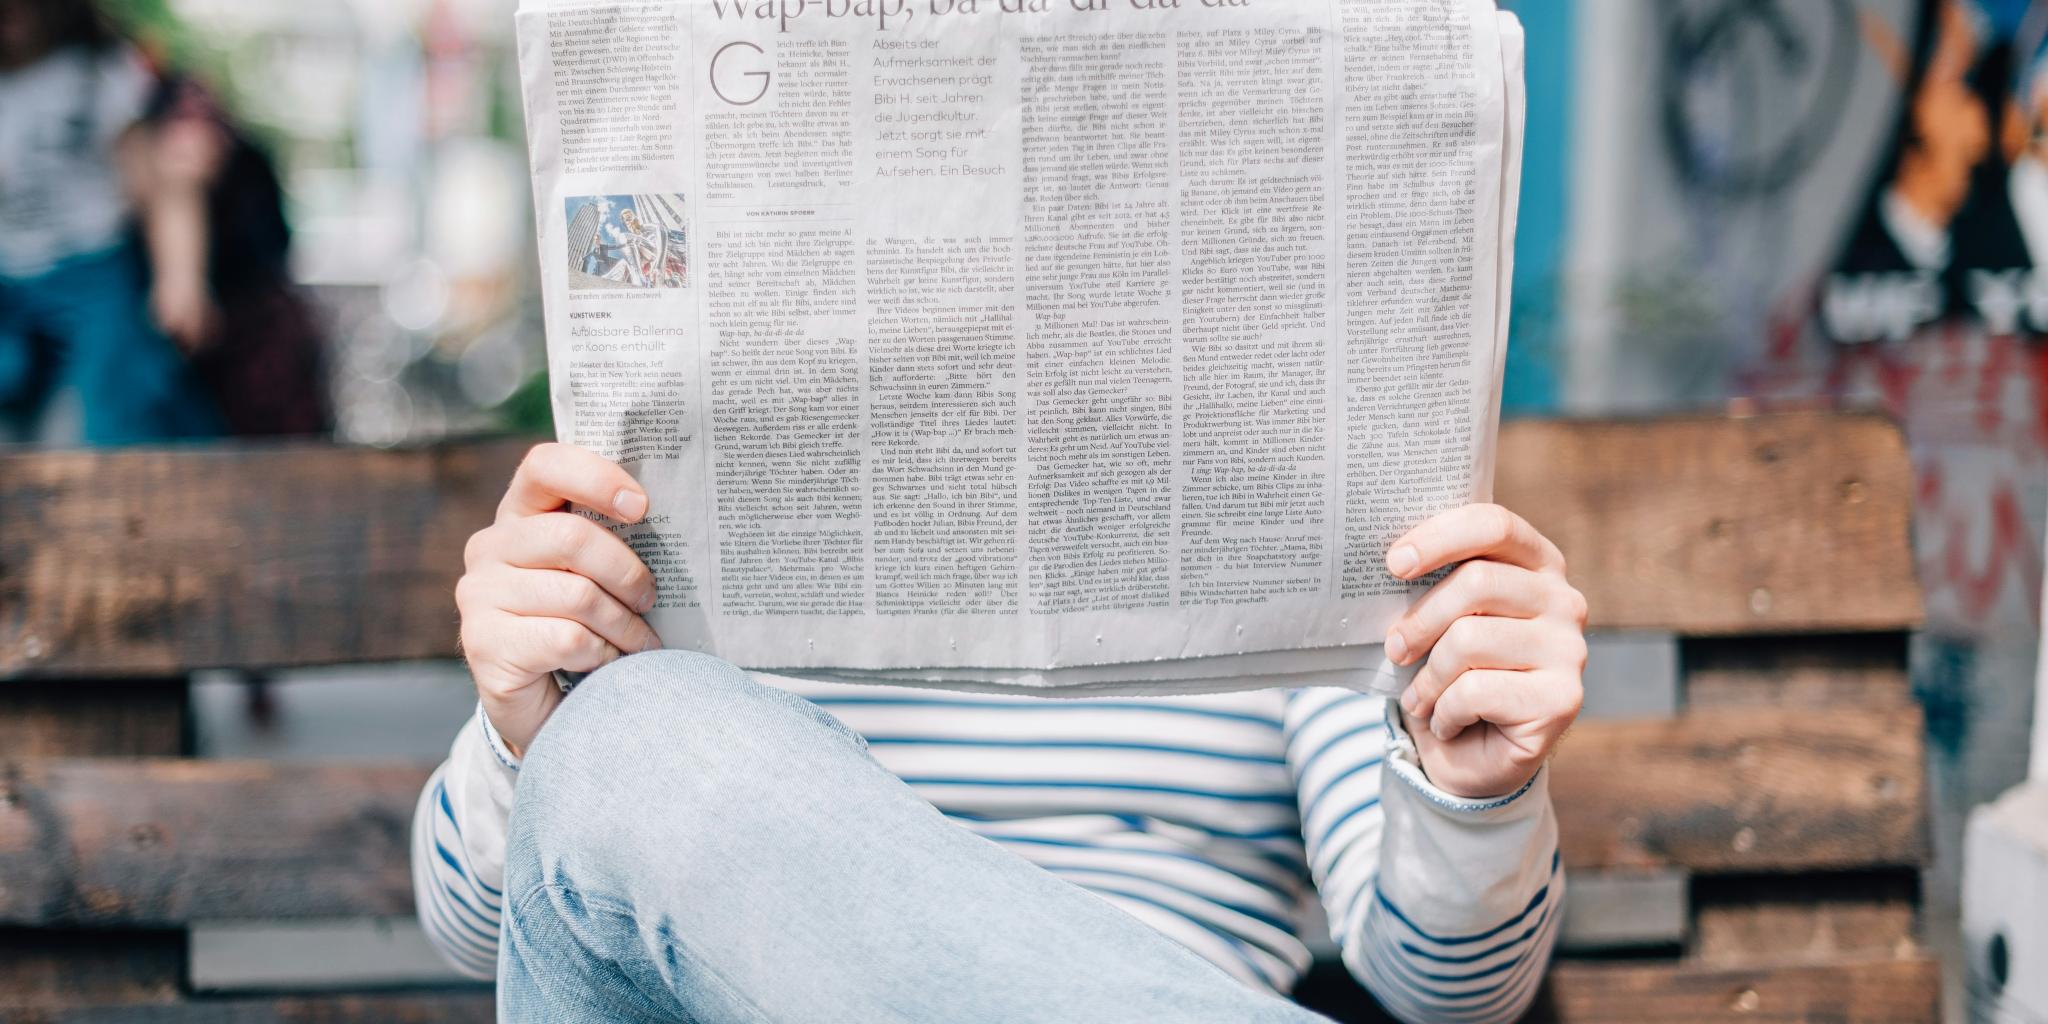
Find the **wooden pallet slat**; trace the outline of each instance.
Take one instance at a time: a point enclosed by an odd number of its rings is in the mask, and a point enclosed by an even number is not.
[[[1773,708],[1697,709],[1670,720],[1583,721],[1565,738],[1553,761],[1551,783],[1566,863],[1582,867],[1646,868],[1677,867],[1700,871],[1822,870],[1916,864],[1926,859],[1920,717],[1917,709],[1845,709],[1817,715],[1790,715]]]
[[[1922,618],[1908,531],[1913,481],[1898,426],[1880,416],[1801,411],[1742,419],[1711,416],[1605,421],[1518,421],[1502,426],[1494,494],[1555,540],[1566,555],[1574,581],[1587,596],[1596,628],[1665,629],[1691,636],[1910,629]]]
[[[163,925],[208,919],[404,914],[411,911],[407,837],[413,806],[429,767],[99,759],[0,761],[0,877],[11,881],[0,895],[0,922]],[[1559,808],[1564,858],[1574,868],[1674,868],[1711,871],[1809,870],[1915,864],[1924,856],[1918,771],[1918,722],[1912,711],[1844,712],[1805,722],[1768,708],[1691,713],[1674,720],[1600,720],[1577,726],[1553,767],[1552,793]]]
[[[1563,963],[1552,970],[1548,988],[1530,1021],[1570,1024],[1672,1024],[1720,1021],[1763,1022],[1767,1024],[1931,1024],[1939,1019],[1939,967],[1933,960],[1915,959],[1834,964],[1721,969],[1660,965],[1602,965]]]
[[[451,594],[466,536],[487,522],[527,442],[507,441],[408,451],[384,451],[299,445],[0,455],[0,679],[171,675],[208,667],[258,668],[447,657],[454,652],[455,620]]]
[[[31,759],[0,762],[0,923],[169,926],[206,919],[410,914],[409,834],[413,807],[429,771],[426,765],[356,765],[166,759]]]
[[[496,1020],[493,996],[487,990],[453,992],[391,993],[348,995],[279,996],[212,1000],[200,999],[164,1005],[83,1006],[32,1012],[11,1016],[0,1012],[0,1024],[464,1024],[470,1022],[484,1023]]]

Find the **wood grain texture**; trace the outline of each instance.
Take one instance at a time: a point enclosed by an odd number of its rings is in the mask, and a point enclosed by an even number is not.
[[[1573,582],[1587,595],[1595,627],[1669,630],[1688,635],[1903,630],[1918,624],[1922,613],[1907,531],[1913,478],[1901,435],[1894,423],[1875,415],[1798,412],[1744,418],[1680,417],[1622,421],[1516,421],[1502,428],[1495,491],[1498,501],[1522,514],[1559,544],[1567,557]]]
[[[1554,968],[1541,1002],[1528,1020],[1572,1024],[1667,1024],[1722,1021],[1779,1024],[1932,1024],[1939,1020],[1939,967],[1933,960],[1914,959],[1819,965],[1716,969],[1661,965],[1602,965],[1566,963]]]
[[[379,766],[167,759],[0,760],[0,924],[174,926],[197,919],[402,915],[412,913],[408,841],[412,810],[429,770],[425,765]]]
[[[1904,633],[1876,633],[1802,636],[1688,638],[1681,646],[1686,704],[1692,707],[1774,707],[1801,712],[1815,712],[1844,707],[1917,708],[1907,672],[1907,638]]]
[[[207,667],[258,668],[451,656],[456,630],[452,593],[467,535],[486,524],[527,442],[489,441],[407,452],[310,445],[227,446],[186,449],[0,455],[0,678],[149,676]]]
[[[1575,867],[1680,868],[1710,872],[1794,871],[1920,864],[1926,858],[1922,725],[1917,708],[1846,709],[1792,716],[1772,708],[1694,709],[1674,719],[1581,722],[1566,736],[1552,762],[1551,791],[1559,813],[1564,860]]]
[[[1701,963],[1727,966],[1829,962],[1851,959],[1916,958],[1924,953],[1916,937],[1920,899],[1918,871],[1905,869],[1885,872],[1808,876],[1734,876],[1696,879],[1694,885],[1694,937],[1686,957]]]
[[[199,999],[164,1005],[75,1006],[71,1008],[10,1011],[0,1008],[0,1024],[459,1024],[495,1021],[494,998],[488,989],[451,992],[394,993],[219,999]]]
[[[5,1011],[81,1005],[111,1005],[172,1002],[179,998],[187,951],[183,932],[103,933],[0,929],[0,1022],[8,1019]]]
[[[205,919],[406,914],[411,912],[406,840],[413,804],[429,769],[424,765],[348,766],[262,762],[92,759],[0,761],[0,923],[159,926]],[[1574,868],[1670,868],[1710,871],[1802,870],[1917,864],[1923,857],[1919,724],[1914,713],[1846,711],[1801,721],[1764,708],[1687,714],[1679,719],[1587,722],[1576,728],[1553,766],[1552,791],[1560,813],[1564,860]]]
[[[1568,962],[1555,968],[1530,1020],[1563,1024],[1669,1024],[1722,1021],[1779,1024],[1930,1024],[1937,1020],[1938,967],[1930,960],[1904,960],[1752,969],[1712,969],[1668,963],[1593,964]],[[195,1000],[179,1003],[0,1012],[0,1024],[346,1024],[491,1021],[493,1008],[489,991]],[[1356,988],[1309,992],[1335,1002],[1309,1000],[1315,1008],[1342,1022],[1385,1021],[1386,1017]]]
[[[37,681],[0,685],[0,751],[9,756],[174,756],[185,752],[189,692],[182,678],[104,681]]]
[[[453,613],[449,595],[465,537],[486,522],[526,442],[492,440],[397,452],[300,445],[0,455],[0,678],[164,674],[205,667],[262,668],[444,656],[452,653]],[[1737,419],[1708,417],[1628,421],[1518,421],[1503,427],[1497,495],[1559,541],[1601,627],[1666,629],[1693,635],[1906,629],[1921,613],[1906,534],[1910,473],[1898,431],[1880,417],[1812,412]]]

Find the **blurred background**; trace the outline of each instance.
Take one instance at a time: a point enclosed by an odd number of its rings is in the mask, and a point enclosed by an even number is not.
[[[2027,776],[2048,493],[2048,269],[2048,185],[2048,3],[1993,0],[1530,0],[1509,3],[1527,26],[1529,108],[1506,403],[1509,415],[1595,415],[1820,404],[1880,406],[1904,423],[1918,473],[1915,537],[1928,620],[1911,648],[1915,690],[1927,713],[1937,866],[1926,895],[1934,914],[1954,918],[1959,841],[1967,812]],[[161,436],[327,432],[356,444],[405,445],[461,434],[549,430],[529,194],[508,0],[102,0],[148,81],[101,69],[127,103],[102,96],[91,131],[151,123],[157,148],[142,154],[214,190],[264,187],[246,154],[267,158],[290,249],[251,227],[269,214],[209,207],[207,245],[281,260],[282,277],[238,298],[216,280],[210,305],[148,278],[121,291],[112,272],[86,283],[211,343],[215,365],[195,387],[232,407],[237,393],[308,394],[313,421],[258,408],[233,421],[132,427]],[[470,705],[456,668],[428,664],[339,687],[274,688],[223,675],[198,688],[199,746],[205,754],[310,757],[437,754]],[[0,437],[47,446],[139,438],[94,425],[92,388],[17,369],[12,397],[0,315],[0,399],[15,403]],[[13,196],[10,216],[45,219],[54,252],[104,226],[44,198]],[[28,308],[20,286],[52,270],[5,248],[0,300]],[[177,195],[177,174],[123,171],[121,203]],[[0,12],[78,7],[73,1],[0,0]],[[71,329],[16,316],[15,335]],[[11,66],[32,65],[34,45],[15,40]],[[366,733],[347,728],[352,716],[383,723]]]

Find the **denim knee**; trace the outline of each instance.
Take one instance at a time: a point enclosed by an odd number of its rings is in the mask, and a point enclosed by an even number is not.
[[[529,756],[550,757],[595,756],[613,764],[629,751],[674,751],[679,743],[703,743],[716,737],[690,726],[712,721],[734,725],[747,732],[787,728],[792,714],[811,725],[821,725],[851,737],[851,732],[815,704],[754,680],[743,670],[722,659],[698,652],[662,650],[628,656],[597,670],[576,687],[543,727]]]
[[[759,788],[779,749],[817,751],[838,742],[850,751],[865,747],[858,737],[813,703],[756,681],[725,660],[694,652],[658,651],[626,657],[590,675],[568,695],[543,727],[522,761],[513,817],[515,836],[537,841],[585,836],[625,817],[687,815],[707,808],[679,805],[705,803]]]

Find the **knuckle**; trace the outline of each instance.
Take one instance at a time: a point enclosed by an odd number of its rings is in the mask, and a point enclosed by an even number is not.
[[[1486,534],[1496,542],[1505,542],[1515,536],[1521,522],[1519,517],[1501,505],[1488,503],[1482,506],[1484,517],[1483,521]]]
[[[550,513],[544,520],[545,542],[550,550],[566,562],[574,557],[580,550],[584,541],[584,519],[571,513]]]
[[[602,609],[601,593],[597,585],[586,577],[573,574],[565,574],[562,583],[562,606],[573,613],[575,617],[586,621]]]
[[[652,573],[639,558],[635,557],[629,560],[629,565],[624,582],[625,587],[629,590],[636,591],[653,586],[655,582]]]
[[[472,533],[466,540],[463,553],[464,565],[466,569],[471,570],[475,569],[484,556],[484,551],[488,542],[486,536],[489,528]]]
[[[1487,595],[1499,594],[1508,586],[1507,568],[1501,563],[1484,559],[1469,561],[1471,593],[1468,598],[1475,602]]]
[[[542,642],[545,646],[551,663],[565,662],[584,650],[590,635],[588,630],[574,622],[562,619],[540,620],[539,626]]]
[[[1565,612],[1568,619],[1582,629],[1587,623],[1590,609],[1588,602],[1583,593],[1569,584],[1565,584],[1561,595]]]
[[[1570,635],[1565,648],[1566,664],[1575,677],[1582,674],[1589,658],[1589,645],[1583,634],[1575,632]]]
[[[1584,700],[1584,690],[1583,685],[1575,676],[1567,686],[1562,719],[1567,723],[1574,722],[1583,708]]]
[[[541,442],[530,448],[523,458],[520,467],[520,472],[525,472],[557,457],[562,445],[558,442]]]

